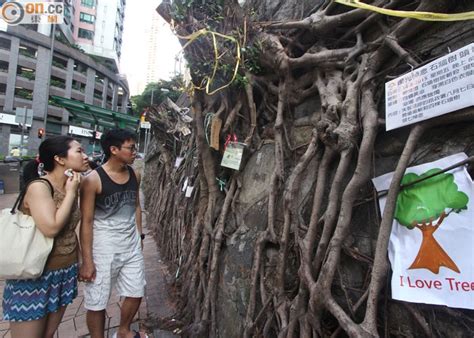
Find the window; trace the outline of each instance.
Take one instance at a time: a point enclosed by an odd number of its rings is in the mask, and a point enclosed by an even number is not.
[[[60,88],[65,89],[65,80],[62,79],[54,76],[51,76],[50,81],[50,85],[56,87]]]
[[[85,75],[87,74],[87,69],[88,67],[84,64],[78,61],[75,61],[74,69],[78,72]]]
[[[0,39],[0,49],[9,50],[10,50],[11,45],[11,41],[9,39],[1,38]]]
[[[75,80],[73,80],[72,83],[72,88],[79,91],[83,93],[85,92],[85,88],[86,86],[85,84]]]
[[[96,89],[94,91],[94,98],[102,100],[103,99],[102,92]]]
[[[80,21],[92,24],[95,22],[95,17],[93,15],[81,12],[80,15]]]
[[[52,61],[52,65],[59,68],[63,69],[67,69],[67,61],[61,58],[54,56]]]
[[[94,36],[94,32],[92,31],[81,28],[79,28],[78,33],[78,37],[81,38],[87,39],[89,40],[93,40]]]
[[[34,80],[35,78],[35,71],[34,69],[22,66],[18,66],[17,69],[17,75],[30,80]]]
[[[37,52],[37,50],[31,47],[25,46],[20,44],[19,49],[19,54],[20,54],[27,57],[32,58],[36,58]]]
[[[15,90],[15,97],[30,100],[34,99],[33,98],[33,91],[25,88],[20,87],[16,87]]]
[[[81,5],[86,7],[93,8],[95,5],[95,0],[81,0]]]
[[[9,63],[5,61],[0,61],[0,72],[8,73]]]

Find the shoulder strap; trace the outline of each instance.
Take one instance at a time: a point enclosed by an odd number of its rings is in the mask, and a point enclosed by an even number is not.
[[[101,181],[101,183],[109,179],[109,177],[108,175],[102,167],[103,166],[100,166],[95,169],[98,174]]]
[[[28,188],[31,184],[37,181],[42,181],[46,182],[50,189],[52,198],[54,195],[54,189],[52,185],[49,181],[49,180],[42,178],[37,178],[28,182],[26,186],[19,195],[12,208],[10,212],[11,214],[15,214],[16,209],[22,204]]]
[[[126,167],[128,167],[129,173],[131,178],[138,184],[138,180],[135,173],[134,169],[129,165]]]

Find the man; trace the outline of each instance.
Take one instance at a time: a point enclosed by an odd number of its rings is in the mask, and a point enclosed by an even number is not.
[[[17,147],[13,147],[10,152],[10,155],[14,157],[19,157],[20,155],[20,149]]]
[[[120,325],[117,334],[117,338],[140,337],[140,334],[131,331],[130,326],[134,317],[138,310],[144,293],[145,281],[141,240],[143,240],[139,194],[140,176],[129,166],[134,162],[137,152],[134,133],[121,129],[107,131],[101,138],[101,145],[107,160],[102,166],[97,168],[85,178],[81,187],[81,204],[82,220],[80,233],[82,250],[82,262],[79,279],[86,282],[84,294],[87,324],[92,338],[104,338],[105,311],[112,287],[116,285],[119,295],[125,298],[121,308]]]

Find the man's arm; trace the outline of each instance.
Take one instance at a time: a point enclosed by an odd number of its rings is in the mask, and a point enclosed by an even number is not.
[[[135,171],[135,174],[137,178],[138,184],[137,196],[136,201],[136,213],[135,215],[137,227],[139,234],[141,234],[143,233],[142,224],[142,211],[140,201],[140,190],[141,176],[139,172]]]
[[[92,250],[93,236],[93,221],[95,209],[95,201],[96,195],[100,181],[98,174],[94,171],[85,178],[83,183],[81,186],[80,200],[81,214],[82,214],[80,231],[80,240],[82,252],[82,264],[80,270],[80,278],[85,281],[91,281],[95,279],[95,266],[93,260]]]

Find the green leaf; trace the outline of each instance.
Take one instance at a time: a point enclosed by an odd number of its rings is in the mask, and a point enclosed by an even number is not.
[[[437,219],[446,209],[452,209],[456,212],[467,209],[469,198],[464,192],[458,191],[458,187],[454,180],[454,175],[447,173],[443,173],[404,189],[398,194],[395,214],[395,218],[401,224],[412,230],[414,222],[419,223],[426,222]],[[431,169],[419,176],[413,173],[406,174],[403,178],[401,184],[407,184],[414,181],[431,175],[442,170],[438,169]]]

